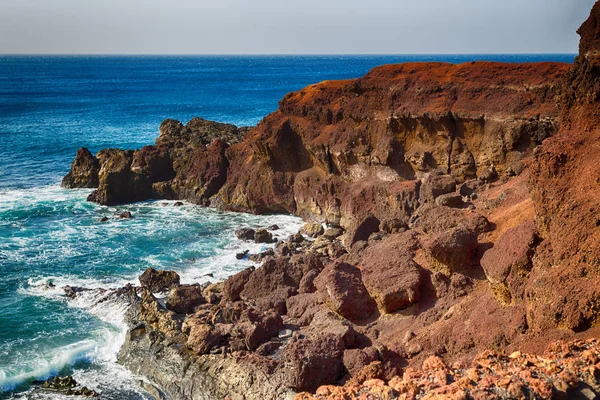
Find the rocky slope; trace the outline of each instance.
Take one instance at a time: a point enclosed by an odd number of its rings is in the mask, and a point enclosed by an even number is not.
[[[325,82],[285,96],[276,111],[251,130],[196,119],[185,125],[169,119],[162,124],[156,145],[137,151],[103,150],[95,156],[81,149],[63,185],[70,187],[96,187],[89,199],[108,205],[154,198],[182,199],[232,210],[259,212],[293,212],[315,222],[266,253],[247,256],[261,263],[212,286],[165,284],[166,301],[158,300],[146,289],[136,289],[131,296],[130,334],[121,355],[122,363],[152,379],[168,398],[284,398],[303,391],[316,392],[317,398],[415,398],[438,395],[444,398],[542,398],[599,395],[596,341],[561,344],[574,354],[540,358],[550,341],[597,338],[600,315],[600,185],[600,101],[600,6],[597,2],[588,21],[582,25],[580,54],[574,65],[473,63],[458,65],[433,63],[382,66],[358,80]],[[485,372],[459,367],[486,358]],[[476,356],[485,350],[516,355],[506,359],[500,354]],[[346,385],[342,390],[320,385]]]

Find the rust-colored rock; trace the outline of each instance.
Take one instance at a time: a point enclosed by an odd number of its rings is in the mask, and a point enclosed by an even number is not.
[[[324,269],[316,279],[315,284],[325,304],[333,311],[350,320],[358,320],[367,318],[375,312],[375,303],[369,294],[363,283],[361,272],[358,268],[346,263],[332,263]]]

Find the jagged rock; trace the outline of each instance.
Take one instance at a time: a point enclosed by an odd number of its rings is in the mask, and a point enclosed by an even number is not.
[[[320,386],[326,384],[331,384],[339,379],[343,371],[343,367],[342,358],[345,347],[341,336],[330,334],[324,334],[308,338],[290,342],[282,352],[282,363],[280,367],[284,374],[288,386],[297,391],[314,391]]]
[[[427,176],[422,182],[420,189],[420,201],[422,204],[427,203],[433,203],[439,196],[454,192],[456,189],[456,180],[450,175],[443,174],[438,172],[434,172],[427,175]]]
[[[315,314],[321,310],[322,299],[318,293],[306,293],[293,296],[288,298],[286,302],[287,314],[291,317],[297,319],[298,324],[302,326],[310,324]]]
[[[355,229],[352,237],[351,244],[353,244],[359,241],[363,241],[363,240],[367,241],[371,234],[379,232],[380,221],[374,216],[369,216],[362,221]]]
[[[61,186],[67,188],[97,188],[99,184],[99,179],[98,175],[100,170],[100,162],[91,153],[87,148],[80,148],[77,152],[76,156],[72,164],[70,172],[62,179]]]
[[[251,273],[243,289],[240,293],[240,297],[244,300],[254,300],[265,297],[270,295],[280,288],[290,288],[294,293],[297,289],[302,276],[302,271],[292,266],[288,258],[269,258],[261,266]]]
[[[205,288],[202,294],[206,301],[210,304],[216,304],[220,303],[223,296],[224,286],[224,282],[220,282],[212,284]]]
[[[273,243],[273,235],[265,229],[258,229],[254,234],[254,241],[257,243]]]
[[[235,233],[236,237],[241,240],[245,240],[247,241],[254,240],[255,234],[255,230],[250,228],[241,228],[243,229],[236,230]]]
[[[315,284],[325,304],[333,311],[350,320],[358,320],[367,318],[373,314],[376,310],[375,303],[369,294],[363,283],[362,278],[361,271],[356,267],[346,263],[337,262],[331,264],[324,269],[315,280]]]
[[[119,218],[124,219],[131,219],[133,217],[131,212],[127,211],[125,211],[119,214]]]
[[[249,250],[243,250],[245,251],[236,254],[236,259],[241,260],[249,253]]]
[[[195,285],[183,285],[172,287],[169,293],[166,304],[167,309],[180,314],[189,314],[193,313],[195,308],[200,305],[207,303],[203,296],[204,288],[197,284]]]
[[[318,237],[324,233],[324,229],[321,223],[311,222],[306,224],[300,229],[299,233],[300,233],[309,237],[314,238]]]
[[[179,275],[175,271],[156,270],[153,268],[147,268],[144,272],[139,278],[140,283],[142,287],[147,288],[153,293],[164,292],[168,290],[175,285],[179,285],[180,279]]]
[[[240,335],[243,339],[247,349],[250,351],[256,350],[262,344],[278,334],[279,330],[283,327],[283,322],[281,316],[277,313],[273,311],[259,312],[252,309],[247,309],[242,314],[239,321],[234,328],[234,334]]]
[[[105,216],[103,217],[98,221],[101,222],[106,222],[110,219],[109,218]]]
[[[68,285],[63,287],[63,290],[65,294],[65,296],[71,299],[75,299],[78,295],[79,294],[91,290],[89,289],[80,287],[68,286]]]
[[[176,316],[174,312],[163,308],[157,300],[149,290],[142,290],[141,297],[141,301],[139,304],[139,312],[140,320],[150,325],[156,330],[161,332],[168,336],[175,336],[181,333],[182,323]]]

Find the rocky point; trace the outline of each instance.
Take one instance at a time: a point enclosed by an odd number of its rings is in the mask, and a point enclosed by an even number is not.
[[[278,110],[250,129],[196,119],[185,125],[171,119],[162,123],[156,145],[133,151],[110,149],[94,154],[80,149],[63,186],[96,188],[89,199],[108,206],[153,198],[183,200],[224,209],[258,213],[275,212],[294,213],[308,220],[305,228],[261,254],[240,253],[250,266],[222,282],[200,285],[181,285],[175,272],[147,270],[140,279],[141,286],[122,289],[115,294],[129,301],[128,333],[118,361],[151,381],[160,395],[169,398],[296,399],[460,399],[595,398],[600,395],[600,356],[598,344],[600,313],[600,107],[600,6],[598,2],[580,29],[580,53],[573,65],[552,63],[510,64],[478,62],[456,65],[437,63],[412,63],[377,67],[360,79],[323,82],[285,96]],[[258,227],[235,232],[241,241],[273,242],[271,230]],[[67,296],[77,297],[83,288],[68,288]]]

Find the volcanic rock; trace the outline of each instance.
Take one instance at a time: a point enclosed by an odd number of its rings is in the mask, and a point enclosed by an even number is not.
[[[197,284],[195,285],[181,285],[172,287],[169,293],[166,304],[167,309],[180,314],[189,314],[193,313],[195,308],[200,305],[207,303],[203,296],[204,287]]]
[[[62,179],[61,186],[67,188],[97,188],[99,184],[99,180],[98,176],[100,169],[100,165],[98,159],[95,158],[87,148],[80,148],[77,152],[76,156],[72,164],[70,172]]]
[[[367,318],[372,315],[376,311],[375,303],[369,294],[363,283],[361,271],[356,267],[346,263],[339,262],[335,262],[326,267],[315,280],[315,284],[325,304],[333,311],[350,320],[359,320]]]
[[[156,270],[153,268],[147,268],[144,272],[139,278],[140,283],[142,287],[147,288],[153,293],[164,292],[168,290],[175,285],[179,285],[180,279],[179,275],[175,271]]]

